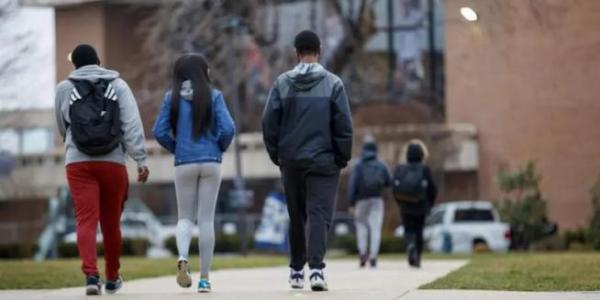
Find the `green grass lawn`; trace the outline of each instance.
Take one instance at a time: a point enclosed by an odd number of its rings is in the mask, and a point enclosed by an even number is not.
[[[84,279],[80,269],[80,259],[60,259],[43,262],[36,262],[29,260],[0,260],[0,289],[43,289],[82,286]],[[121,273],[125,280],[129,280],[175,274],[176,264],[176,258],[164,259],[149,259],[141,257],[122,257],[121,262]],[[252,255],[247,257],[233,256],[215,256],[212,265],[212,269],[265,267],[283,265],[287,264],[287,257],[275,255]],[[198,259],[194,257],[191,261],[192,271],[198,271]],[[98,265],[103,273],[103,261],[99,260]]]
[[[523,291],[575,291],[600,290],[600,253],[532,253],[530,254],[509,254],[503,255],[493,254],[473,256],[469,264],[454,272],[440,279],[420,287],[424,289],[469,289]]]

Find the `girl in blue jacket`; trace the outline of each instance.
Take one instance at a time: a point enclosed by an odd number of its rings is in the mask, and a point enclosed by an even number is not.
[[[211,288],[209,277],[209,272],[215,244],[214,219],[217,198],[221,182],[221,166],[222,156],[230,144],[235,133],[235,126],[220,91],[211,88],[208,65],[204,57],[199,54],[185,54],[177,60],[174,67],[172,89],[165,94],[163,104],[153,128],[154,137],[167,150],[174,155],[175,165],[175,184],[178,212],[178,221],[176,229],[177,248],[179,252],[177,282],[182,287],[190,287],[192,283],[188,259],[194,221],[197,220],[199,232],[199,245],[201,278],[198,283],[198,292],[209,292]]]

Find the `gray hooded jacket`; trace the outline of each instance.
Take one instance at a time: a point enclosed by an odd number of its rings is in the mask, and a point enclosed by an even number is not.
[[[326,70],[318,63],[309,64],[301,63],[292,70],[279,76],[272,87],[263,115],[262,127],[264,142],[271,159],[276,165],[330,170],[344,168],[351,157],[353,132],[351,114],[348,99],[341,79]]]
[[[56,91],[55,106],[55,114],[58,128],[60,133],[65,139],[65,165],[78,162],[93,161],[107,161],[121,164],[125,164],[126,157],[126,153],[137,162],[138,167],[146,166],[146,154],[144,145],[145,139],[143,127],[138,109],[133,93],[125,81],[120,78],[118,72],[111,70],[105,69],[97,65],[88,65],[75,70],[69,75],[69,79],[97,81],[99,79],[113,80],[112,83],[116,93],[120,109],[120,116],[123,135],[122,146],[118,147],[109,154],[98,156],[90,156],[79,151],[73,141],[71,136],[71,132],[68,125],[70,123],[69,110],[69,103],[70,95],[74,86],[69,80],[65,80],[58,84]]]

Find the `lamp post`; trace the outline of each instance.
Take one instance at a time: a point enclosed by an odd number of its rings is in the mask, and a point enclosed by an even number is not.
[[[237,50],[239,50],[239,33],[243,26],[235,16],[231,16],[227,22],[226,31],[230,35],[232,46],[228,47],[229,51],[228,56],[229,57],[228,70],[230,74],[230,78],[234,89],[230,96],[233,104],[234,117],[238,131],[234,137],[234,145],[235,167],[236,174],[233,183],[233,191],[230,192],[230,198],[233,205],[237,210],[238,216],[239,231],[241,243],[241,255],[246,256],[248,252],[247,219],[247,209],[251,203],[251,193],[245,189],[245,181],[243,175],[240,137],[242,124],[241,119],[241,113],[239,99],[239,81],[234,79],[237,74],[236,66],[240,64],[232,58],[237,57]]]

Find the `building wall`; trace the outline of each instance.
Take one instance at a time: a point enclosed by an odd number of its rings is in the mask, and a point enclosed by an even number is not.
[[[67,60],[68,55],[76,45],[86,43],[95,47],[101,59],[105,56],[105,14],[104,5],[100,3],[93,3],[84,5],[57,7],[55,16],[56,20],[56,61],[57,81],[64,80],[73,69],[72,64]]]
[[[543,178],[541,184],[542,191],[549,200],[550,217],[565,229],[584,225],[589,218],[590,200],[590,189],[600,172],[600,108],[598,79],[600,75],[600,0],[489,0],[483,1],[447,0],[446,17],[447,57],[447,122],[468,122],[476,125],[479,133],[480,153],[481,158],[479,183],[480,199],[499,199],[500,195],[495,177],[502,167],[514,167],[534,159]],[[461,6],[471,6],[479,13],[480,19],[477,23],[467,23],[458,15]]]

